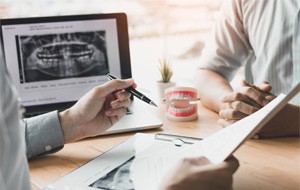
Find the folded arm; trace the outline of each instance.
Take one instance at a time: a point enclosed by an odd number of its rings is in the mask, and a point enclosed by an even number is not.
[[[217,73],[209,70],[199,69],[196,76],[196,83],[201,101],[203,105],[219,113],[220,117],[219,124],[225,127],[255,112],[264,106],[273,99],[276,97],[269,92],[272,88],[270,84],[264,83],[259,86],[250,85],[244,82],[243,82],[241,87],[236,90],[232,90],[228,81],[223,77]],[[275,137],[296,136],[300,136],[300,111],[299,107],[288,103],[283,109],[270,120],[258,134],[261,137]]]

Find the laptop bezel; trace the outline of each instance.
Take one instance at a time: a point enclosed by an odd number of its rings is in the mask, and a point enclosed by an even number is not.
[[[3,34],[2,30],[3,26],[11,25],[24,24],[44,23],[55,22],[75,21],[79,21],[105,19],[116,19],[117,27],[118,44],[119,48],[119,54],[121,73],[121,79],[132,78],[130,57],[129,44],[128,26],[127,17],[125,13],[116,13],[104,14],[96,14],[74,15],[58,16],[38,17],[16,18],[1,19],[0,24],[1,30],[0,28],[1,45],[3,50],[3,54],[4,60],[6,60],[5,56],[5,52],[3,38]],[[30,106],[25,106],[26,112],[25,116],[29,117],[31,115],[36,115],[36,113],[41,113],[56,110],[62,110],[66,109],[70,107],[76,103],[76,101],[72,101],[68,102],[48,104]],[[6,61],[3,63],[7,64]]]

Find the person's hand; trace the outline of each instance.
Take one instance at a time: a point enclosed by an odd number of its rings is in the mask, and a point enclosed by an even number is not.
[[[60,121],[65,140],[65,143],[72,142],[84,138],[89,137],[96,136],[102,133],[111,127],[126,113],[126,109],[131,103],[130,96],[132,95],[124,90],[124,89],[131,86],[136,87],[136,85],[132,79],[128,79],[126,80],[113,80],[106,83],[100,86],[94,88],[82,97],[78,101],[75,105],[68,109],[64,111],[59,113]]]
[[[184,159],[168,172],[164,178],[160,187],[160,190],[181,190],[185,189],[190,190],[200,190],[204,189],[217,190],[223,190],[232,189],[233,177],[234,172],[238,169],[239,165],[238,160],[233,157],[221,163],[216,165],[211,163],[204,157],[198,158],[186,158]]]
[[[244,81],[243,80],[242,86],[235,91],[231,93],[224,95],[221,99],[223,103],[223,108],[218,112],[221,118],[217,121],[221,126],[226,127],[239,120],[255,112],[267,104],[276,97],[270,93],[272,86],[265,82],[258,86],[251,85]]]

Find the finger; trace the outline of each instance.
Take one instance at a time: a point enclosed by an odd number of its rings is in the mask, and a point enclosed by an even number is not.
[[[230,156],[230,157],[226,159],[222,164],[221,162],[221,167],[222,167],[231,172],[232,173],[233,173],[237,170],[239,166],[239,162],[234,156]]]
[[[271,86],[268,82],[264,82],[258,86],[259,89],[264,92],[265,97],[269,102],[276,98],[277,97],[273,94],[269,92],[272,90],[272,84]]]
[[[131,97],[131,93],[128,92],[124,90],[120,91],[118,91],[114,93],[114,95],[116,98],[117,99],[121,101],[126,100],[124,99],[129,99]]]
[[[116,116],[121,117],[125,115],[126,113],[126,108],[122,107],[121,108],[111,109],[105,111],[105,114],[108,116]]]
[[[260,138],[258,133],[256,133],[250,138],[255,139],[259,139]]]
[[[111,108],[116,108],[120,107],[120,101],[119,100],[115,100],[110,103]]]
[[[217,170],[219,174],[221,171],[225,171],[230,173],[232,174],[238,169],[239,165],[239,163],[237,159],[232,156],[231,157],[224,161],[224,162],[217,164],[212,164],[211,162],[205,163],[201,165],[198,165],[200,170],[203,171],[210,171],[215,173]]]
[[[239,111],[232,109],[223,109],[225,110],[220,110],[219,114],[221,118],[228,120],[238,120],[243,118],[247,116],[249,116]]]
[[[107,117],[109,118],[109,119],[111,123],[111,125],[113,125],[121,119],[124,115],[112,115]]]
[[[231,103],[230,102],[230,107],[233,109],[238,111],[247,115],[250,115],[258,110],[259,110],[259,109],[255,107],[240,101],[235,101]]]
[[[218,122],[218,124],[222,126],[224,128],[225,128],[236,122],[238,120],[231,120],[219,119]]]
[[[130,106],[131,102],[131,100],[129,99],[127,99],[123,101],[116,100],[111,102],[111,106],[113,109],[122,107],[126,107],[125,108]]]
[[[260,108],[265,105],[269,102],[271,101],[264,96],[267,96],[269,94],[268,90],[271,90],[272,86],[270,85],[266,82],[262,83],[262,85],[260,86],[262,89],[254,85],[252,85],[243,80],[241,83],[242,88],[240,88],[236,91],[249,96],[250,100],[248,98],[248,100],[244,98],[244,100],[245,102],[258,108]],[[244,92],[251,91],[253,92],[250,95]],[[261,101],[257,101],[257,99],[261,99]],[[237,94],[237,96],[242,96],[239,94]],[[241,100],[243,99],[238,99]],[[267,91],[264,91],[265,90]]]
[[[266,81],[262,82],[261,84],[257,86],[249,84],[247,81],[243,80],[241,83],[241,86],[247,87],[245,86],[252,87],[258,89],[262,91],[268,92],[272,89],[272,85],[271,85]]]
[[[265,98],[270,102],[277,97],[272,94],[268,94],[270,95],[266,95]]]
[[[262,93],[265,97],[265,99],[269,101],[269,102],[274,99],[274,95],[269,92],[272,90],[272,85],[271,85],[267,82],[265,81],[263,82],[259,85],[258,86],[252,85],[248,83],[244,80],[242,83],[242,86],[246,86],[251,87],[257,90]]]
[[[249,86],[250,85],[246,80],[242,80],[241,82],[241,86]]]
[[[119,119],[119,118],[115,116],[107,116],[109,119],[112,127],[117,121],[118,123]]]
[[[275,97],[274,95],[269,92],[272,90],[272,85],[271,85],[267,82],[265,81],[261,83],[261,84],[257,86],[253,85],[250,84],[245,81],[243,81],[242,84],[242,86],[248,86],[252,87],[261,92],[262,92],[263,96],[264,95],[266,100],[268,100],[268,102],[272,101]]]
[[[259,89],[265,92],[270,92],[272,89],[272,85],[265,81],[263,82],[259,85],[258,86]]]
[[[258,90],[253,87],[249,87],[250,86],[246,87],[240,88],[236,91],[239,92],[249,97],[249,98],[253,100],[257,103],[262,106],[264,106],[270,102],[267,100],[262,92]]]
[[[231,102],[225,102],[227,103],[223,103],[221,106],[221,109],[230,109],[231,108],[230,105]]]
[[[247,95],[240,92],[234,92],[232,93],[231,93],[224,95],[221,99],[222,102],[226,103],[227,102],[231,103],[229,102],[239,101],[244,102],[257,108],[261,108],[262,106],[259,104],[254,100],[253,100],[247,96]]]
[[[136,85],[132,79],[120,80],[117,79],[110,81],[100,86],[96,87],[97,92],[101,97],[105,97],[110,94],[118,90],[122,90],[129,87],[133,85],[136,86]]]
[[[135,83],[133,83],[132,87],[135,88],[137,88],[137,84]]]
[[[111,103],[111,102],[116,101],[116,99],[113,94],[109,94],[109,95],[105,97],[105,99],[104,110],[108,110],[112,108]]]

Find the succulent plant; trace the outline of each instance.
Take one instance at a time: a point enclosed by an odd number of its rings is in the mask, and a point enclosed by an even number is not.
[[[159,71],[161,75],[161,79],[160,82],[167,83],[169,82],[173,74],[173,71],[172,66],[169,61],[170,60],[168,60],[164,58],[165,59],[160,59],[159,62]]]

